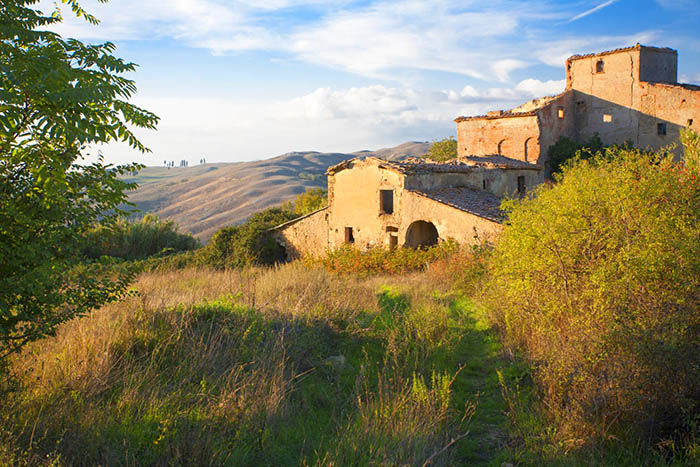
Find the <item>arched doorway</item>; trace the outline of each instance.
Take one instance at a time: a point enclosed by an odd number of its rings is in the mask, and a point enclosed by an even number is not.
[[[405,246],[415,248],[429,246],[437,244],[439,236],[436,228],[434,224],[430,222],[420,220],[412,223],[407,229]]]

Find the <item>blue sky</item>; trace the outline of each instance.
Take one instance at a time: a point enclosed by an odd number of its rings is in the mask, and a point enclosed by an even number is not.
[[[351,151],[392,146],[410,140],[432,140],[455,134],[454,117],[515,106],[531,98],[559,93],[564,87],[564,60],[570,55],[641,44],[672,47],[679,51],[679,81],[700,84],[700,0],[607,0],[553,1],[474,0],[446,1],[420,0],[374,1],[272,0],[112,0],[106,4],[85,0],[81,4],[103,22],[97,28],[70,16],[56,30],[65,36],[92,42],[109,40],[118,44],[117,55],[141,65],[132,76],[140,91],[133,101],[161,116],[159,131],[137,133],[154,153],[142,155],[120,144],[101,148],[108,162],[138,161],[150,165],[162,165],[164,160],[188,159],[192,165],[205,156],[208,162],[254,160],[296,150]],[[42,0],[41,8],[50,12],[53,2]]]

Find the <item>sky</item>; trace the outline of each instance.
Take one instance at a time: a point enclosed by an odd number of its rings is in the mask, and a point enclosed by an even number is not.
[[[137,71],[128,75],[140,89],[130,102],[156,113],[161,119],[157,131],[137,131],[138,138],[153,151],[144,155],[119,143],[99,148],[108,163],[138,162],[155,167],[167,161],[188,160],[191,167],[204,157],[207,162],[232,162],[262,159],[293,151],[348,152],[389,147],[408,141],[430,141],[456,135],[455,117],[514,107],[530,99],[561,92],[565,84],[564,63],[568,56],[640,44],[671,47],[679,51],[679,81],[700,84],[700,0],[578,0],[574,1],[516,0],[390,0],[112,0],[104,5],[95,0],[81,0],[81,5],[102,22],[96,27],[72,16],[64,6],[64,22],[52,29],[63,35],[92,43],[111,41],[117,45],[116,55],[140,65]],[[50,12],[54,1],[42,0],[37,8]]]

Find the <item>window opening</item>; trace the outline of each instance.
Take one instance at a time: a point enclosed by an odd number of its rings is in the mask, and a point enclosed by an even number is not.
[[[354,243],[355,239],[354,240],[353,229],[352,227],[345,227],[345,243]]]
[[[665,136],[667,133],[667,127],[666,123],[658,123],[657,126],[657,134],[661,136]]]
[[[393,197],[393,190],[380,190],[380,210],[382,213],[391,214],[394,212]]]
[[[398,246],[398,234],[396,233],[390,233],[389,238],[389,245],[390,249],[394,249],[395,248]]]
[[[564,108],[562,107],[558,107],[557,111],[557,115],[559,119],[563,119],[565,115]]]
[[[611,114],[604,114],[603,117],[603,122],[607,123],[611,123],[613,119]]]
[[[525,180],[525,176],[518,176],[517,179],[517,189],[519,196],[523,196],[525,193],[526,189]]]
[[[596,73],[604,73],[604,61],[602,60],[598,60],[596,63]]]
[[[687,122],[687,127],[691,127],[693,124],[693,119],[688,119]]]

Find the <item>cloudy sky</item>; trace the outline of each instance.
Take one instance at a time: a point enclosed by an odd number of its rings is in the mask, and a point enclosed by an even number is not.
[[[101,148],[108,162],[138,161],[150,165],[162,165],[164,160],[240,161],[266,158],[294,150],[349,151],[387,147],[411,140],[434,140],[455,134],[454,117],[515,106],[530,98],[559,93],[564,87],[564,62],[568,55],[606,50],[636,44],[669,46],[679,51],[679,77],[682,82],[700,83],[700,18],[696,0],[488,0],[390,0],[112,0],[105,5],[94,0],[82,0],[82,5],[102,21],[95,27],[64,13],[65,21],[56,31],[89,42],[112,41],[118,45],[117,55],[141,65],[131,76],[140,90],[132,101],[158,114],[162,119],[157,132],[138,133],[153,152],[144,156],[120,144]],[[54,2],[42,0],[41,9],[51,11]]]

